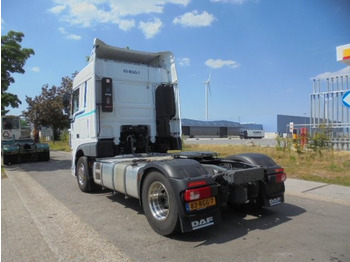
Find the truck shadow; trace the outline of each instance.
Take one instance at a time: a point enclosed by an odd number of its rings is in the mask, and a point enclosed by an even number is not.
[[[28,161],[24,161],[20,163],[13,164],[5,166],[5,169],[7,169],[15,171],[20,169],[26,172],[47,172],[66,169],[70,171],[71,161],[72,160],[61,160],[53,158],[52,158],[48,161],[36,161],[32,162]]]
[[[172,236],[170,238],[178,241],[201,242],[198,246],[224,243],[247,236],[250,231],[259,230],[267,230],[292,220],[293,218],[306,212],[306,210],[297,206],[288,203],[284,203],[274,208],[264,208],[258,211],[249,211],[241,209],[226,207],[221,212],[222,219],[220,223],[212,227],[205,228],[200,230]],[[143,210],[136,198],[125,199],[124,194],[114,194],[109,190],[103,190],[104,193],[110,192],[110,194],[105,196],[112,201],[120,204],[135,211],[140,215],[144,215]],[[146,216],[145,218],[145,223],[147,223]]]
[[[267,230],[292,220],[293,218],[306,212],[306,210],[297,206],[286,203],[272,209],[263,209],[253,212],[247,212],[243,210],[239,210],[228,208],[228,207],[221,211],[222,221],[216,226],[184,234],[178,234],[172,238],[180,241],[197,242],[202,242],[197,247],[199,246],[224,243],[241,238],[246,239],[243,237],[248,235],[250,231],[259,230]]]
[[[125,195],[121,193],[112,193],[114,192],[108,189],[103,189],[102,191],[94,193],[96,194],[103,193],[109,193],[109,194],[105,196],[112,201],[124,206],[124,208],[129,209],[131,209],[137,212],[137,214],[144,215],[142,206],[140,204],[139,200],[131,197],[125,197]],[[145,222],[147,223],[146,216],[145,218]]]

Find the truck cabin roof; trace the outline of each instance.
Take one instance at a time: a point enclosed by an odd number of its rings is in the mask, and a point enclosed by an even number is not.
[[[94,50],[96,58],[103,59],[119,61],[132,63],[143,64],[156,67],[160,66],[163,62],[161,58],[172,56],[172,52],[160,52],[156,53],[139,51],[132,50],[124,48],[120,48],[112,46],[106,44],[102,41],[98,39],[94,39]]]

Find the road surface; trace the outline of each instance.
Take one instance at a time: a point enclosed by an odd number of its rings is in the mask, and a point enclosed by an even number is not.
[[[114,194],[107,190],[93,194],[82,193],[77,186],[76,179],[70,174],[70,154],[62,152],[52,152],[50,162],[27,163],[6,167],[6,176],[2,176],[2,261],[185,261],[324,261],[350,261],[350,198],[333,199],[326,196],[311,194],[313,189],[302,188],[300,193],[295,192],[300,182],[292,180],[291,187],[294,191],[289,192],[287,186],[286,203],[271,209],[265,209],[258,213],[248,214],[227,209],[222,211],[222,223],[214,227],[169,238],[158,235],[150,227],[137,200],[124,198],[122,194]],[[349,198],[350,188],[340,187]],[[315,189],[322,188],[316,184]]]

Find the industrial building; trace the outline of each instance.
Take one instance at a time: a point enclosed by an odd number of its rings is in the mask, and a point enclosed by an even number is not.
[[[203,138],[207,137],[214,138],[225,138],[233,136],[239,136],[239,134],[242,129],[257,130],[263,130],[263,126],[261,124],[249,123],[245,123],[243,124],[235,122],[223,120],[219,121],[203,121],[188,119],[182,119],[182,134],[187,137],[199,137]]]
[[[294,126],[296,127],[300,126],[309,128],[310,117],[295,116],[287,115],[277,115],[277,131],[278,135],[282,136],[285,134],[291,133],[291,128],[292,130]]]

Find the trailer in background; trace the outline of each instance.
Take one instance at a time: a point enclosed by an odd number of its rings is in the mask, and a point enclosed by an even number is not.
[[[49,161],[50,157],[50,151],[48,143],[36,143],[30,135],[30,130],[26,128],[22,128],[21,120],[19,116],[2,116],[1,145],[1,152],[4,165],[16,164],[21,162],[42,161]]]

